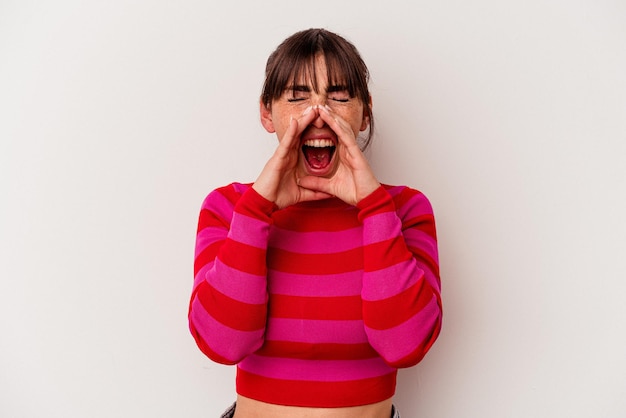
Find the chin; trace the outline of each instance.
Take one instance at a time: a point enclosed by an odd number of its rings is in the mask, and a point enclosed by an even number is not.
[[[305,163],[301,170],[306,176],[311,176],[327,178],[331,178],[336,174],[337,168],[335,164],[332,164],[322,169],[315,169],[311,167]]]

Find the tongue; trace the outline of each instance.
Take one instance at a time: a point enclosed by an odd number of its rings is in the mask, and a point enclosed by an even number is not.
[[[330,147],[311,147],[305,146],[303,151],[307,161],[310,166],[315,169],[320,169],[324,168],[329,165],[332,156],[331,152],[332,148]]]

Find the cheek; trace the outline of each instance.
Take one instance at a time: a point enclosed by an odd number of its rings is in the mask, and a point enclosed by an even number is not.
[[[300,118],[309,105],[309,104],[299,102],[291,105],[287,107],[282,108],[277,115],[282,124],[288,126],[291,118],[297,119]]]
[[[274,112],[273,115],[273,121],[276,133],[279,139],[282,138],[289,127],[291,118],[298,119],[301,115],[304,109],[299,109],[293,105],[288,108],[283,108]]]
[[[330,105],[328,106],[335,112],[344,120],[349,123],[355,133],[355,135],[362,130],[364,119],[363,109],[362,106],[340,106],[336,103],[334,106]]]

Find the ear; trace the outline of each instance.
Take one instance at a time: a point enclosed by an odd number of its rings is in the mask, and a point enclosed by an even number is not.
[[[364,106],[368,106],[369,107],[371,113],[372,105],[372,98],[370,94],[369,98],[368,103],[364,105],[363,113],[362,124],[360,128],[360,131],[365,131],[368,127],[370,124],[370,118],[367,114],[366,109],[368,109]]]
[[[272,113],[270,109],[264,104],[262,100],[260,102],[260,117],[261,123],[268,133],[275,133],[275,130],[272,118]]]

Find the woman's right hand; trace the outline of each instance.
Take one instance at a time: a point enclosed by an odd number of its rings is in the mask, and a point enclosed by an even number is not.
[[[289,126],[271,158],[268,161],[252,187],[264,198],[275,203],[279,209],[304,201],[324,199],[331,196],[325,193],[304,188],[299,186],[298,171],[298,161],[301,157],[300,144],[300,137],[305,128],[317,117],[317,113],[310,108],[298,119],[291,119]]]

